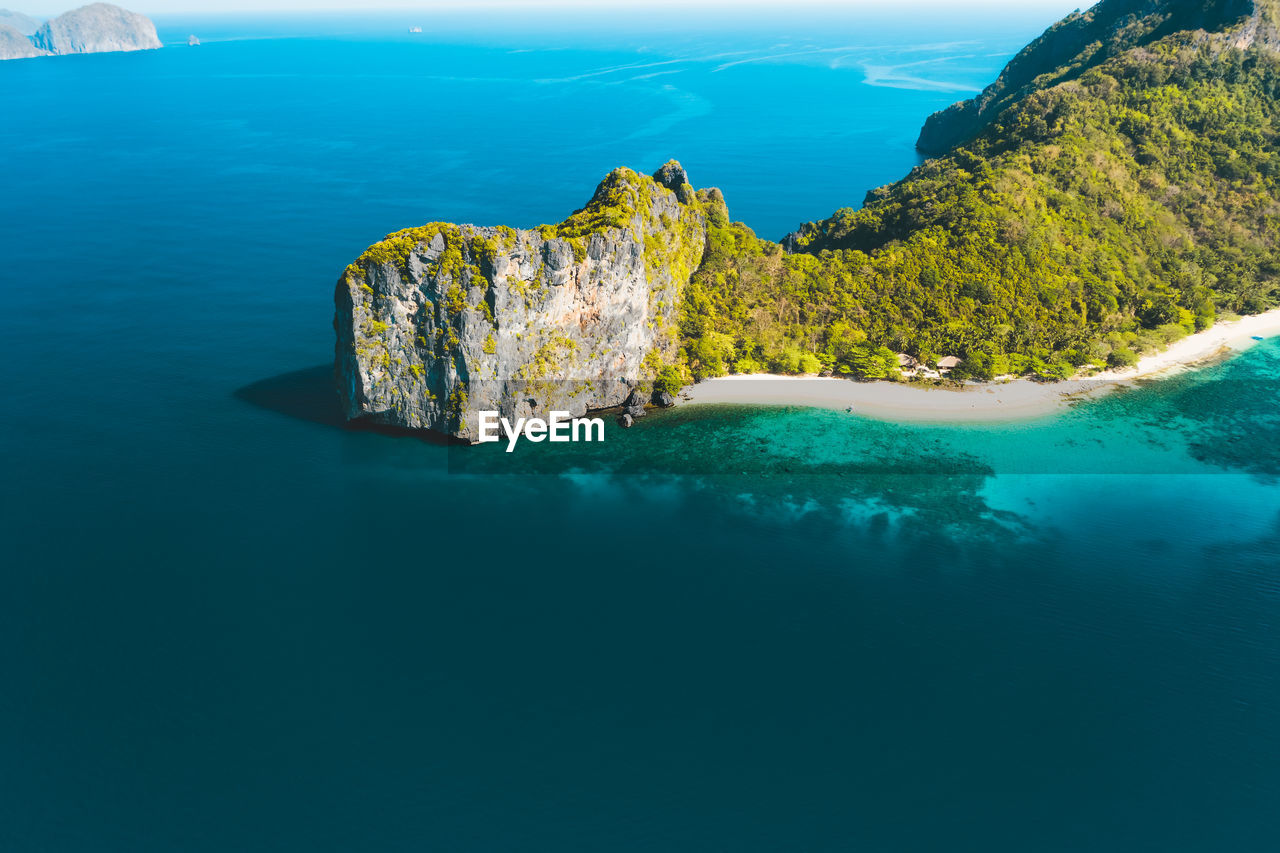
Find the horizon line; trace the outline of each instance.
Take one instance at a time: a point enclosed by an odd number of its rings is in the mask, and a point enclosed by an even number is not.
[[[278,5],[266,6],[246,0],[236,0],[210,7],[197,2],[184,8],[158,8],[153,3],[128,3],[127,8],[149,16],[159,16],[196,14],[216,16],[235,14],[356,14],[371,15],[414,12],[426,14],[494,10],[527,11],[566,11],[595,16],[652,9],[678,9],[696,11],[726,11],[753,13],[789,14],[802,10],[848,13],[900,13],[904,8],[929,8],[959,13],[979,9],[1016,11],[1031,15],[1041,11],[1050,14],[1067,14],[1074,8],[1084,10],[1095,4],[1086,0],[1007,0],[972,0],[961,10],[947,0],[852,0],[796,0],[784,9],[766,0],[617,0],[605,6],[586,0],[443,0],[439,2],[396,2],[388,0],[374,8],[349,5],[353,0],[296,5],[277,0]],[[31,4],[40,8],[39,12],[12,10],[29,16],[48,19],[82,7],[82,0],[56,4],[45,1]]]

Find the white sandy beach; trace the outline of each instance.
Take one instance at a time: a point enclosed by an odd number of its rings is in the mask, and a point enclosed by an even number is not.
[[[1136,381],[1161,378],[1250,347],[1259,339],[1280,335],[1280,308],[1268,312],[1218,324],[1174,343],[1162,352],[1142,357],[1135,367],[1124,370],[1108,370],[1090,377],[1055,383],[1041,383],[1026,379],[983,383],[970,383],[958,388],[934,388],[891,382],[858,382],[837,378],[797,377],[766,374],[738,375],[706,380],[687,389],[683,394],[689,403],[805,406],[841,410],[851,409],[854,414],[886,420],[956,422],[1018,420],[1045,416],[1070,405],[1073,401],[1105,392]]]

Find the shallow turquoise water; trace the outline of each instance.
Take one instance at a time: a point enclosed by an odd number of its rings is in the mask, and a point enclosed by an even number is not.
[[[951,427],[886,424],[828,411],[689,407],[656,414],[598,446],[464,449],[340,428],[328,386],[332,282],[350,258],[386,231],[432,219],[529,224],[562,218],[615,164],[650,169],[677,155],[699,185],[721,185],[734,214],[771,238],[850,201],[914,165],[910,144],[923,117],[986,79],[1045,22],[1026,19],[793,21],[732,28],[694,16],[618,23],[452,21],[419,40],[400,35],[409,19],[161,20],[166,42],[201,34],[202,48],[0,64],[5,190],[0,206],[6,406],[0,411],[5,510],[0,535],[0,847],[6,850],[769,850],[1272,850],[1280,838],[1279,427],[1280,344],[1272,341],[1217,367],[1026,424]]]

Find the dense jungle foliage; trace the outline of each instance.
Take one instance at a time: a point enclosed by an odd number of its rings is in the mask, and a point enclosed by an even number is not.
[[[1273,22],[1274,0],[1102,0],[1086,9],[1071,13],[1025,47],[1007,65],[996,80],[976,97],[928,117],[916,146],[926,154],[941,155],[973,139],[996,115],[1031,93],[1073,79],[1123,53],[1187,31],[1205,30],[1210,32],[1243,31],[1253,14],[1265,17],[1268,29]]]
[[[783,246],[757,238],[744,224],[729,222],[722,204],[708,204],[708,252],[686,289],[680,328],[683,344],[681,369],[693,378],[760,370],[795,373],[828,369],[837,374],[876,379],[897,373],[896,352],[906,352],[929,364],[948,354],[964,359],[955,376],[988,377],[1010,373],[1060,379],[1092,366],[1119,366],[1227,315],[1258,312],[1280,304],[1280,149],[1280,59],[1263,49],[1239,50],[1184,34],[1121,54],[1069,81],[1034,92],[1003,112],[970,144],[920,166],[901,182],[869,194],[866,205],[805,226]]]

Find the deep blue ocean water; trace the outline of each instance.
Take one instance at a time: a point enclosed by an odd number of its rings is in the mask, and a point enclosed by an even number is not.
[[[1280,843],[1280,343],[1272,340],[1223,365],[1076,408],[1060,417],[1003,426],[908,426],[800,409],[675,408],[595,447],[451,450],[427,442],[340,428],[328,386],[333,282],[350,258],[388,231],[434,219],[527,226],[564,217],[617,164],[647,170],[678,156],[699,186],[720,185],[734,215],[773,239],[907,172],[923,117],[978,88],[1050,20],[1041,15],[731,19],[672,12],[631,18],[160,18],[165,51],[0,63],[0,212],[3,512],[0,539],[0,849],[8,851],[1273,851]]]

